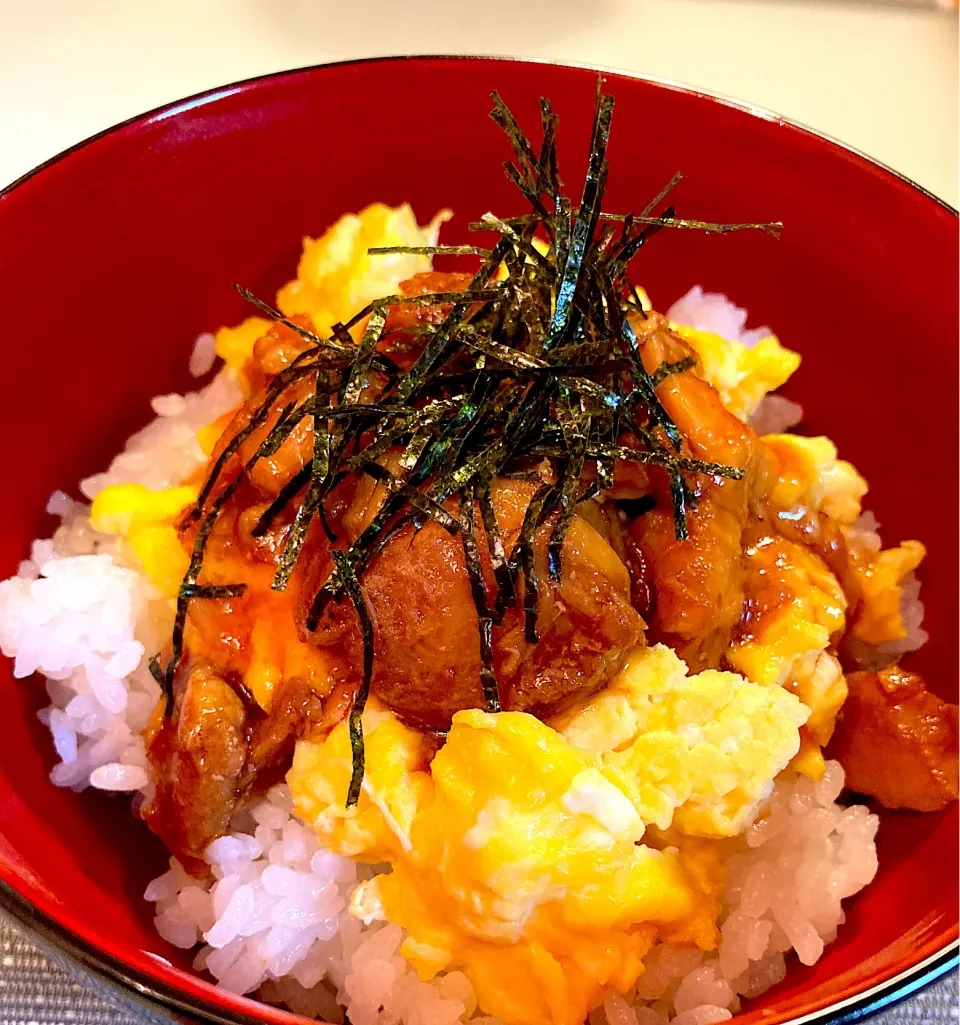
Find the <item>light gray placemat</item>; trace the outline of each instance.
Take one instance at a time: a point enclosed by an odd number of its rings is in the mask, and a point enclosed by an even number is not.
[[[0,1025],[139,1025],[138,1019],[122,1011],[102,997],[84,988],[61,969],[50,962],[18,930],[4,922],[0,922]]]
[[[114,1004],[83,987],[41,955],[25,936],[12,926],[0,921],[0,1025],[141,1025],[142,1018],[118,1009]],[[958,976],[952,974],[894,1008],[871,1019],[878,1025],[954,1025],[960,1017],[957,998]]]

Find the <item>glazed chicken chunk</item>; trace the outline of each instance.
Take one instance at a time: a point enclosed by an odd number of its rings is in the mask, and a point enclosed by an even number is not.
[[[628,536],[639,552],[651,583],[650,639],[670,644],[694,671],[718,666],[741,614],[743,599],[742,535],[747,518],[749,474],[740,481],[708,476],[691,479],[697,503],[687,512],[688,539],[677,538],[667,476],[653,471],[650,476],[656,505],[630,525]],[[746,470],[751,469],[756,438],[753,431],[724,407],[715,389],[690,370],[668,376],[657,388],[658,397],[683,436],[685,450],[693,457]],[[690,356],[690,351],[659,315],[651,314],[637,326],[643,360],[650,373],[663,363],[673,363]]]
[[[292,756],[294,742],[324,718],[323,702],[306,682],[295,677],[283,682],[268,715],[250,704],[238,690],[207,663],[197,663],[182,675],[172,714],[168,717],[162,704],[156,708],[146,735],[147,752],[153,766],[157,790],[144,812],[149,824],[189,869],[205,872],[202,856],[208,843],[227,832],[231,816],[255,782],[263,788],[281,779]]]
[[[829,751],[844,765],[847,785],[853,791],[873,796],[886,807],[928,811],[941,810],[958,798],[958,705],[944,702],[929,690],[921,677],[894,666],[878,672],[856,672],[847,675],[849,690]]]
[[[445,731],[457,709],[485,706],[480,681],[481,658],[477,611],[471,591],[462,541],[431,520],[418,529],[411,525],[398,532],[364,574],[365,593],[375,627],[372,693],[409,723],[428,730]],[[565,538],[561,577],[553,584],[547,571],[547,543],[554,524],[550,520],[538,530],[534,546],[539,578],[537,643],[525,639],[523,602],[513,603],[493,632],[493,662],[503,709],[531,712],[541,717],[556,711],[576,695],[595,691],[619,668],[626,650],[642,641],[643,621],[630,603],[630,575],[605,538],[581,516],[575,516]],[[310,641],[328,649],[335,662],[356,677],[363,656],[357,613],[347,601],[328,608]],[[501,478],[492,487],[493,504],[506,554],[511,554],[536,484]],[[484,532],[478,521],[478,545],[483,565],[488,604],[494,603],[496,590]]]

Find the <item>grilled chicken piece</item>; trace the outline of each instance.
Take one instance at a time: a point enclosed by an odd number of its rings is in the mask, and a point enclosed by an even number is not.
[[[688,540],[677,541],[667,476],[651,467],[650,478],[657,506],[634,521],[628,532],[647,570],[653,605],[648,639],[673,646],[694,672],[719,665],[741,613],[743,598],[742,535],[748,516],[749,472],[753,463],[756,437],[752,429],[724,408],[715,389],[689,370],[666,377],[656,390],[660,401],[684,437],[685,454],[703,460],[748,469],[748,476],[741,481],[697,476],[687,478],[697,494],[697,506],[687,511]],[[692,353],[659,315],[650,313],[646,320],[635,321],[644,364],[652,374],[662,363],[677,362]]]
[[[276,375],[287,369],[311,344],[286,325],[278,322],[255,344],[253,357],[246,369],[254,387],[251,396],[237,411],[223,433],[212,455],[215,460],[236,435],[246,428],[265,400]],[[276,452],[262,458],[245,472],[249,483],[259,497],[273,499],[311,458],[313,443],[312,419],[308,416],[300,421]],[[415,330],[421,325],[440,323],[453,307],[445,304],[433,306],[413,304],[391,306],[379,348],[401,367],[408,368],[423,345]],[[225,480],[236,469],[248,463],[290,403],[301,403],[311,395],[314,381],[308,375],[289,385],[273,402],[268,417],[246,439],[226,467]],[[469,284],[473,275],[459,273],[429,272],[416,275],[400,285],[400,293],[414,297],[430,293],[463,291]],[[382,379],[372,372],[364,392],[364,400],[372,399],[382,386]],[[297,315],[292,321],[307,330],[314,329],[308,317]]]
[[[290,761],[296,740],[323,722],[322,700],[298,677],[283,681],[274,695],[269,713],[247,707],[233,687],[206,663],[199,663],[187,671],[171,717],[165,717],[164,701],[157,706],[147,732],[146,743],[157,791],[145,809],[145,819],[189,871],[202,876],[208,869],[201,856],[209,843],[229,830],[229,820],[246,793],[253,788],[262,789],[282,779]]]
[[[919,811],[937,811],[958,798],[958,705],[944,702],[928,690],[922,678],[894,666],[878,672],[856,672],[847,675],[849,695],[843,707],[827,755],[841,761],[845,771],[847,788],[873,797],[886,807]]]
[[[231,686],[210,667],[199,664],[189,672],[173,715],[165,718],[163,699],[156,708],[146,736],[147,753],[152,764],[157,793],[145,808],[145,816],[150,827],[183,862],[189,871],[204,869],[202,854],[209,842],[227,831],[229,821],[241,794],[241,781],[247,758],[249,735],[246,710],[241,699]]]
[[[461,541],[431,519],[417,532],[411,525],[398,532],[365,572],[362,585],[375,626],[373,692],[409,723],[429,730],[446,731],[455,710],[483,706],[478,620]],[[607,541],[579,514],[572,521],[565,540],[560,581],[552,584],[547,573],[547,545],[553,526],[549,520],[535,536],[534,548],[538,579],[538,644],[525,640],[522,602],[508,610],[502,624],[493,629],[493,660],[503,707],[546,716],[574,696],[598,689],[620,665],[624,651],[641,640],[643,622],[630,603],[630,575]],[[311,639],[329,649],[334,664],[357,674],[363,658],[356,610],[346,601],[328,607]],[[492,501],[506,552],[512,551],[536,485],[527,481],[500,479],[493,484]],[[485,537],[478,512],[474,518],[488,601],[493,602],[496,590]],[[373,513],[369,508],[353,525],[358,532]]]
[[[422,339],[415,332],[421,326],[441,323],[452,309],[452,305],[401,304],[391,307],[387,316],[382,340],[378,348],[404,370],[411,366],[422,347]],[[429,271],[417,274],[399,284],[399,294],[412,297],[436,293],[464,291],[474,276],[466,273]]]
[[[281,681],[273,692],[269,712],[265,714],[256,709],[251,729],[245,769],[241,780],[244,791],[255,785],[259,791],[282,780],[291,762],[296,741],[309,733],[321,730],[324,722],[327,703],[301,677],[291,677]]]

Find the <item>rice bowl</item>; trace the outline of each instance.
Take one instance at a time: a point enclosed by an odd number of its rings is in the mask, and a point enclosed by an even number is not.
[[[369,880],[369,870],[322,849],[312,832],[291,816],[290,795],[276,786],[238,812],[227,833],[205,852],[213,876],[201,885],[177,864],[148,887],[147,896],[157,905],[157,925],[166,940],[186,948],[206,937],[195,964],[238,993],[261,989],[260,997],[332,1019],[345,1004],[353,1021],[380,1021],[376,1014],[429,1015],[423,1020],[454,1021],[472,1013],[476,995],[463,972],[449,972],[436,982],[421,981],[398,951],[403,935],[395,924],[363,923],[347,910],[355,884]],[[17,676],[39,669],[48,677],[52,705],[44,715],[62,762],[54,771],[55,783],[136,792],[135,805],[150,804],[152,780],[141,734],[160,693],[145,663],[170,630],[170,605],[144,577],[141,560],[131,558],[129,538],[92,529],[87,508],[57,495],[49,507],[63,522],[50,542],[38,542],[20,573],[22,583],[4,586],[4,648],[17,657]],[[631,1021],[629,1005],[643,1020],[722,1021],[739,1002],[783,976],[782,950],[794,948],[804,962],[813,963],[844,917],[839,901],[863,886],[876,871],[872,842],[877,820],[860,805],[846,810],[835,804],[843,784],[842,770],[830,763],[818,783],[802,776],[778,783],[759,809],[760,821],[743,834],[742,847],[730,855],[718,954],[655,945],[640,980],[625,995],[609,994],[603,1000],[607,1021]],[[196,433],[244,400],[236,378],[224,371],[200,395],[167,396],[154,400],[157,421],[132,441],[105,474],[86,481],[82,490],[91,499],[110,487],[141,484],[154,491],[176,488],[208,461]],[[694,292],[680,307],[691,327],[708,331],[711,308],[735,322],[736,309],[714,296]],[[799,881],[830,878],[832,900],[802,905],[790,891],[809,892]],[[906,649],[920,641],[908,587],[904,603]],[[768,404],[765,431],[797,414]],[[192,366],[202,370],[211,348],[208,335],[199,340]],[[786,871],[771,881],[768,867],[775,859]],[[872,533],[868,520],[857,527],[864,539]],[[682,326],[681,313],[671,310],[668,319]],[[273,925],[254,929],[264,914]]]

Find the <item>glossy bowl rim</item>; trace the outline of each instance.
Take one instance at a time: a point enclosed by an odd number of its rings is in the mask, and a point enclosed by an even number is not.
[[[165,118],[271,80],[314,72],[325,68],[418,60],[467,62],[479,60],[575,68],[640,81],[737,109],[758,119],[799,130],[865,162],[911,188],[958,219],[960,213],[952,205],[912,179],[856,147],[770,109],[711,90],[661,77],[593,63],[500,54],[460,54],[422,53],[349,58],[269,72],[200,91],[133,116],[82,139],[40,163],[0,190],[0,201],[44,171],[92,143],[137,124]],[[4,879],[0,879],[0,908],[37,937],[73,961],[170,1010],[196,1014],[219,1025],[250,1025],[251,1017],[198,995],[192,995],[98,948],[40,908]],[[960,966],[960,938],[954,937],[921,961],[872,986],[835,1003],[786,1021],[781,1025],[845,1025],[863,1019],[893,1005]]]
[[[274,71],[215,86],[163,104],[115,123],[69,146],[33,167],[0,189],[0,199],[54,164],[101,138],[140,122],[176,115],[179,111],[235,93],[250,85],[290,75],[304,74],[330,67],[402,62],[407,60],[466,61],[486,60],[522,64],[536,64],[580,69],[637,80],[720,103],[764,120],[793,128],[829,143],[892,176],[955,216],[960,216],[960,212],[946,200],[898,170],[855,146],[799,120],[788,117],[762,105],[735,98],[721,92],[668,78],[627,70],[616,66],[543,57],[506,54],[482,54],[413,53],[407,54],[388,54],[358,58],[347,58]]]

